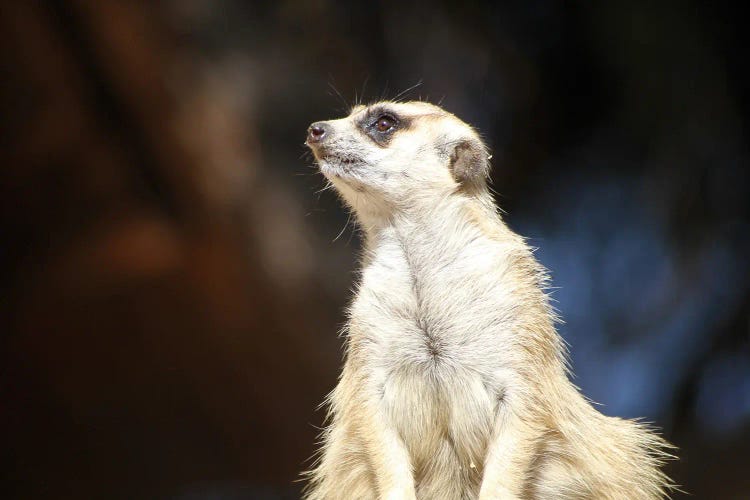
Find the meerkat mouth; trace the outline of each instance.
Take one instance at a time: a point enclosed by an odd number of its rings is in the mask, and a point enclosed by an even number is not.
[[[341,177],[350,177],[355,176],[357,170],[358,170],[367,163],[358,157],[347,155],[346,156],[327,153],[318,159],[318,164],[321,171],[325,174],[329,173]]]

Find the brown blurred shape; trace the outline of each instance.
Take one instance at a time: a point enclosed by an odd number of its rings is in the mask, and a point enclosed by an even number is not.
[[[11,498],[139,498],[177,495],[202,482],[233,481],[270,485],[282,491],[296,488],[291,483],[311,451],[315,433],[312,412],[333,376],[322,380],[308,337],[317,313],[274,289],[263,268],[252,231],[253,204],[236,206],[237,193],[223,193],[199,159],[221,156],[228,145],[205,139],[200,124],[187,128],[164,73],[179,56],[156,7],[150,2],[18,2],[4,4],[0,21],[3,86],[0,92],[4,173],[0,194],[4,240],[2,288],[3,342],[2,411],[3,447],[9,461],[2,473]],[[234,169],[233,177],[246,181],[238,194],[252,200],[251,172]],[[190,93],[191,81],[183,81],[181,91]]]

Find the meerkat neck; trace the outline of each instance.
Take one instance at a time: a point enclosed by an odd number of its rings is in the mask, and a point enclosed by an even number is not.
[[[518,238],[504,224],[490,197],[473,197],[449,195],[441,198],[436,204],[433,198],[429,204],[413,200],[406,206],[387,217],[380,217],[376,219],[368,219],[362,223],[365,236],[365,248],[373,251],[384,237],[397,236],[406,243],[419,244],[422,251],[432,254],[448,252],[461,249],[469,242],[478,238],[486,237],[497,240]]]

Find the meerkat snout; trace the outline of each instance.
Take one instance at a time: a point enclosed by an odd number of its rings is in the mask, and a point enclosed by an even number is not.
[[[311,147],[320,143],[325,139],[330,128],[325,122],[314,122],[308,129],[308,133],[307,137],[306,144]]]

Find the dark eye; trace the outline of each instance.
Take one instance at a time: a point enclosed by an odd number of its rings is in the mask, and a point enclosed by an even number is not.
[[[395,127],[396,123],[395,119],[392,117],[387,115],[383,115],[375,122],[375,126],[378,131],[382,133],[387,132],[391,130]]]

